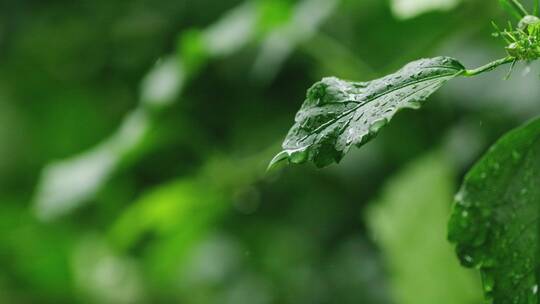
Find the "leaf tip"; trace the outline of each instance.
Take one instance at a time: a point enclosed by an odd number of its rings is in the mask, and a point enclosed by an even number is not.
[[[274,157],[270,162],[267,167],[266,171],[268,172],[274,169],[281,163],[289,158],[289,153],[286,151],[282,151],[275,155]]]

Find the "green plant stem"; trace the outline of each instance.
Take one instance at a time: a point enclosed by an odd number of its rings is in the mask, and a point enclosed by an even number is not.
[[[509,56],[504,58],[497,60],[485,65],[475,69],[469,70],[465,70],[463,74],[463,76],[467,77],[471,77],[476,76],[485,72],[487,72],[491,71],[500,66],[506,64],[511,63],[517,60],[516,58]]]
[[[520,17],[524,17],[528,15],[530,15],[529,14],[525,8],[523,6],[518,0],[510,0],[508,1],[510,4],[516,11],[518,13],[522,16]]]

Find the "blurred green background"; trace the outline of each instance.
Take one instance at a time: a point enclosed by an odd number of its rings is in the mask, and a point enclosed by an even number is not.
[[[446,238],[446,226],[453,195],[464,172],[497,137],[540,111],[537,67],[524,77],[521,67],[508,82],[503,80],[506,70],[449,84],[421,110],[404,112],[374,141],[362,149],[356,149],[339,165],[320,170],[306,165],[265,172],[267,163],[278,149],[311,83],[330,75],[356,80],[369,80],[393,71],[413,59],[441,55],[455,56],[472,68],[505,55],[502,43],[491,37],[490,21],[505,22],[506,17],[496,0],[253,0],[133,0],[129,1],[1,0],[0,5],[0,303],[112,303],[267,304],[271,303],[454,304],[481,303],[482,299],[478,275],[461,268]]]

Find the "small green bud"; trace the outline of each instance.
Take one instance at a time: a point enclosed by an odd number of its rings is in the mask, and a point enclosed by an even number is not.
[[[510,43],[506,48],[507,53],[511,56],[517,58],[521,57],[520,50],[520,49],[517,43]]]
[[[529,26],[534,25],[540,24],[540,18],[537,17],[532,15],[527,15],[521,19],[518,25],[519,29],[524,30],[528,29]]]

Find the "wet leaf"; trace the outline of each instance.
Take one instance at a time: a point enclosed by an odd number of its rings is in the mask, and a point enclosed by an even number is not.
[[[449,226],[449,239],[456,244],[456,251],[463,265],[477,268],[481,271],[485,295],[495,303],[539,303],[538,293],[540,257],[540,225],[538,221],[540,213],[540,128],[540,118],[509,133],[493,146],[489,151],[474,167],[467,175],[461,190],[456,198],[456,202]]]
[[[375,136],[391,119],[397,112],[405,108],[418,109],[424,101],[447,81],[458,76],[464,71],[464,67],[454,59],[446,57],[437,57],[430,59],[423,59],[410,63],[394,74],[368,82],[349,82],[332,77],[323,79],[308,90],[307,97],[303,105],[296,116],[294,124],[283,144],[283,151],[272,160],[270,167],[281,161],[287,159],[293,163],[303,163],[307,161],[312,161],[319,167],[323,167],[335,162],[339,162],[353,145],[360,146]]]

